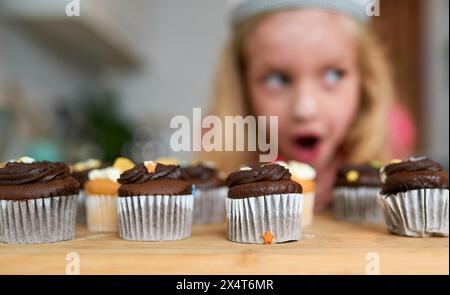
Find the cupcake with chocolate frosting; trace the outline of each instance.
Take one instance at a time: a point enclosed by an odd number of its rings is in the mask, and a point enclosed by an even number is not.
[[[287,168],[277,164],[266,164],[256,168],[245,167],[238,171],[230,174],[226,180],[226,184],[229,188],[226,204],[228,231],[228,239],[234,242],[264,244],[299,240],[301,236],[301,226],[303,203],[302,187],[298,182],[291,180],[291,174]]]
[[[121,185],[119,189],[119,234],[122,239],[136,241],[156,241],[177,240],[189,237],[191,233],[193,213],[193,204],[192,185],[187,176],[180,168],[179,166],[158,164],[148,161],[137,165],[131,169],[122,173],[118,181]]]
[[[377,161],[372,162],[360,165],[347,165],[342,167],[338,172],[334,190],[334,210],[336,218],[340,220],[345,220],[357,223],[381,223],[383,220],[381,210],[377,199],[382,185],[379,171],[381,167],[381,163]]]
[[[203,162],[196,165],[189,166],[182,169],[189,178],[195,188],[194,193],[194,223],[217,223],[225,220],[225,197],[226,199],[228,189],[225,185],[224,176],[216,168],[215,164],[208,162]]]
[[[7,243],[48,243],[69,240],[74,238],[77,201],[79,190],[79,184],[70,174],[69,166],[63,163],[51,162],[39,162],[27,161],[26,163],[20,162],[10,162],[0,169],[0,242]]]
[[[383,186],[379,198],[383,211],[387,227],[391,233],[400,235],[416,237],[439,236],[449,236],[449,223],[448,219],[449,209],[449,191],[448,174],[439,163],[433,161],[425,157],[416,157],[403,161],[395,160],[390,164],[382,168],[381,173],[381,178],[383,182]]]

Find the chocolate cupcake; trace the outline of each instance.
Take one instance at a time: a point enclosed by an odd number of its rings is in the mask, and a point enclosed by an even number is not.
[[[225,220],[225,199],[227,195],[228,189],[225,185],[225,182],[222,173],[218,172],[214,164],[205,162],[193,166],[189,166],[182,169],[189,178],[189,179],[195,187],[194,193],[194,216],[193,223],[217,223]]]
[[[381,173],[383,184],[382,190],[379,198],[387,226],[390,232],[400,235],[415,237],[440,236],[449,236],[449,223],[448,219],[449,209],[449,194],[448,173],[444,171],[441,165],[425,157],[418,157],[416,158],[411,158],[406,161],[396,161],[382,168]]]
[[[378,203],[378,195],[381,189],[381,183],[379,170],[382,164],[377,161],[372,162],[360,165],[347,165],[341,168],[338,172],[334,190],[334,211],[337,219],[351,221],[357,223],[380,223],[383,221],[381,209]]]
[[[0,168],[0,242],[7,243],[49,243],[73,239],[75,235],[75,226],[78,192],[79,194],[79,184],[70,174],[69,166],[63,163],[45,162],[28,163],[12,162],[7,163],[4,168]]]
[[[137,165],[133,168],[123,173],[120,177],[119,182],[121,185],[119,189],[119,234],[122,239],[136,241],[162,241],[183,239],[189,237],[191,233],[193,214],[193,204],[192,185],[185,173],[180,170],[179,166],[171,165],[156,164],[152,162],[146,162]]]
[[[267,164],[254,168],[243,168],[239,171],[230,174],[226,180],[226,184],[229,188],[226,204],[228,231],[228,239],[235,242],[244,243],[276,243],[299,240],[301,236],[301,224],[303,205],[302,186],[291,179],[291,174],[287,168],[277,164]]]
[[[80,191],[78,200],[77,219],[78,224],[86,224],[86,213],[84,185],[89,179],[88,175],[91,170],[107,167],[99,160],[94,159],[90,159],[85,161],[79,162],[71,166],[71,172],[72,170],[71,176],[77,180],[80,184]]]

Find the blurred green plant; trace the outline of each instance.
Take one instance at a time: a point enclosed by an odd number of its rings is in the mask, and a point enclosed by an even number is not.
[[[97,145],[103,152],[103,156],[105,161],[112,163],[114,159],[120,156],[124,143],[128,142],[132,140],[132,133],[133,127],[131,122],[123,117],[119,97],[114,91],[108,90],[99,90],[86,93],[80,103],[80,108],[85,118],[81,134],[82,133],[88,141]]]

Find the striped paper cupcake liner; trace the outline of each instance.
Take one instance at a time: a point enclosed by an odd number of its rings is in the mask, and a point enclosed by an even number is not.
[[[118,231],[118,221],[117,196],[103,195],[86,195],[86,212],[87,226],[89,231],[98,233],[100,232],[105,233]]]
[[[220,187],[222,188],[206,189],[202,189],[196,188],[194,196],[194,217],[193,222],[198,224],[213,223],[217,223],[221,222],[225,220],[225,200],[227,196],[228,188],[226,187]]]
[[[419,189],[395,194],[379,195],[379,201],[383,211],[385,220],[387,227],[390,232],[398,235],[414,237],[445,236],[449,236],[449,189]]]
[[[303,193],[304,198],[303,199],[303,205],[302,222],[302,226],[303,228],[311,226],[313,222],[314,212],[315,197],[315,193],[313,192],[306,192],[308,193]]]
[[[77,203],[78,195],[71,195],[69,196],[63,196],[24,200],[0,200],[0,242],[5,243],[19,244],[50,243],[74,239],[75,234],[75,230]]]
[[[383,223],[383,217],[380,206],[378,202],[378,195],[381,188],[357,187],[359,188],[349,187],[334,188],[334,207],[335,217],[339,220],[344,220],[356,223],[366,224],[377,223]]]
[[[226,198],[226,204],[228,235],[228,239],[235,242],[242,243],[253,243],[257,244],[268,243],[278,243],[299,240],[301,237],[301,226],[303,206],[303,194],[279,194],[277,195],[271,195],[256,197],[237,199]],[[265,239],[264,235],[270,235],[270,240]]]
[[[136,241],[163,241],[178,240],[188,238],[191,234],[193,215],[194,198],[193,195],[152,195],[148,196],[141,196],[119,197],[119,234],[122,239]]]
[[[86,224],[86,197],[85,192],[84,190],[80,190],[77,205],[77,210],[76,223],[78,224],[82,224],[82,225]]]

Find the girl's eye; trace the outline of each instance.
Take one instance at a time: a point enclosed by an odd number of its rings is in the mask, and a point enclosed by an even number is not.
[[[290,79],[288,76],[281,73],[272,73],[270,74],[264,78],[264,82],[268,87],[273,88],[278,88],[283,87],[290,83]]]
[[[334,85],[341,80],[344,75],[344,71],[340,69],[336,68],[332,68],[332,69],[327,70],[325,74],[324,79],[327,85],[333,86]]]

